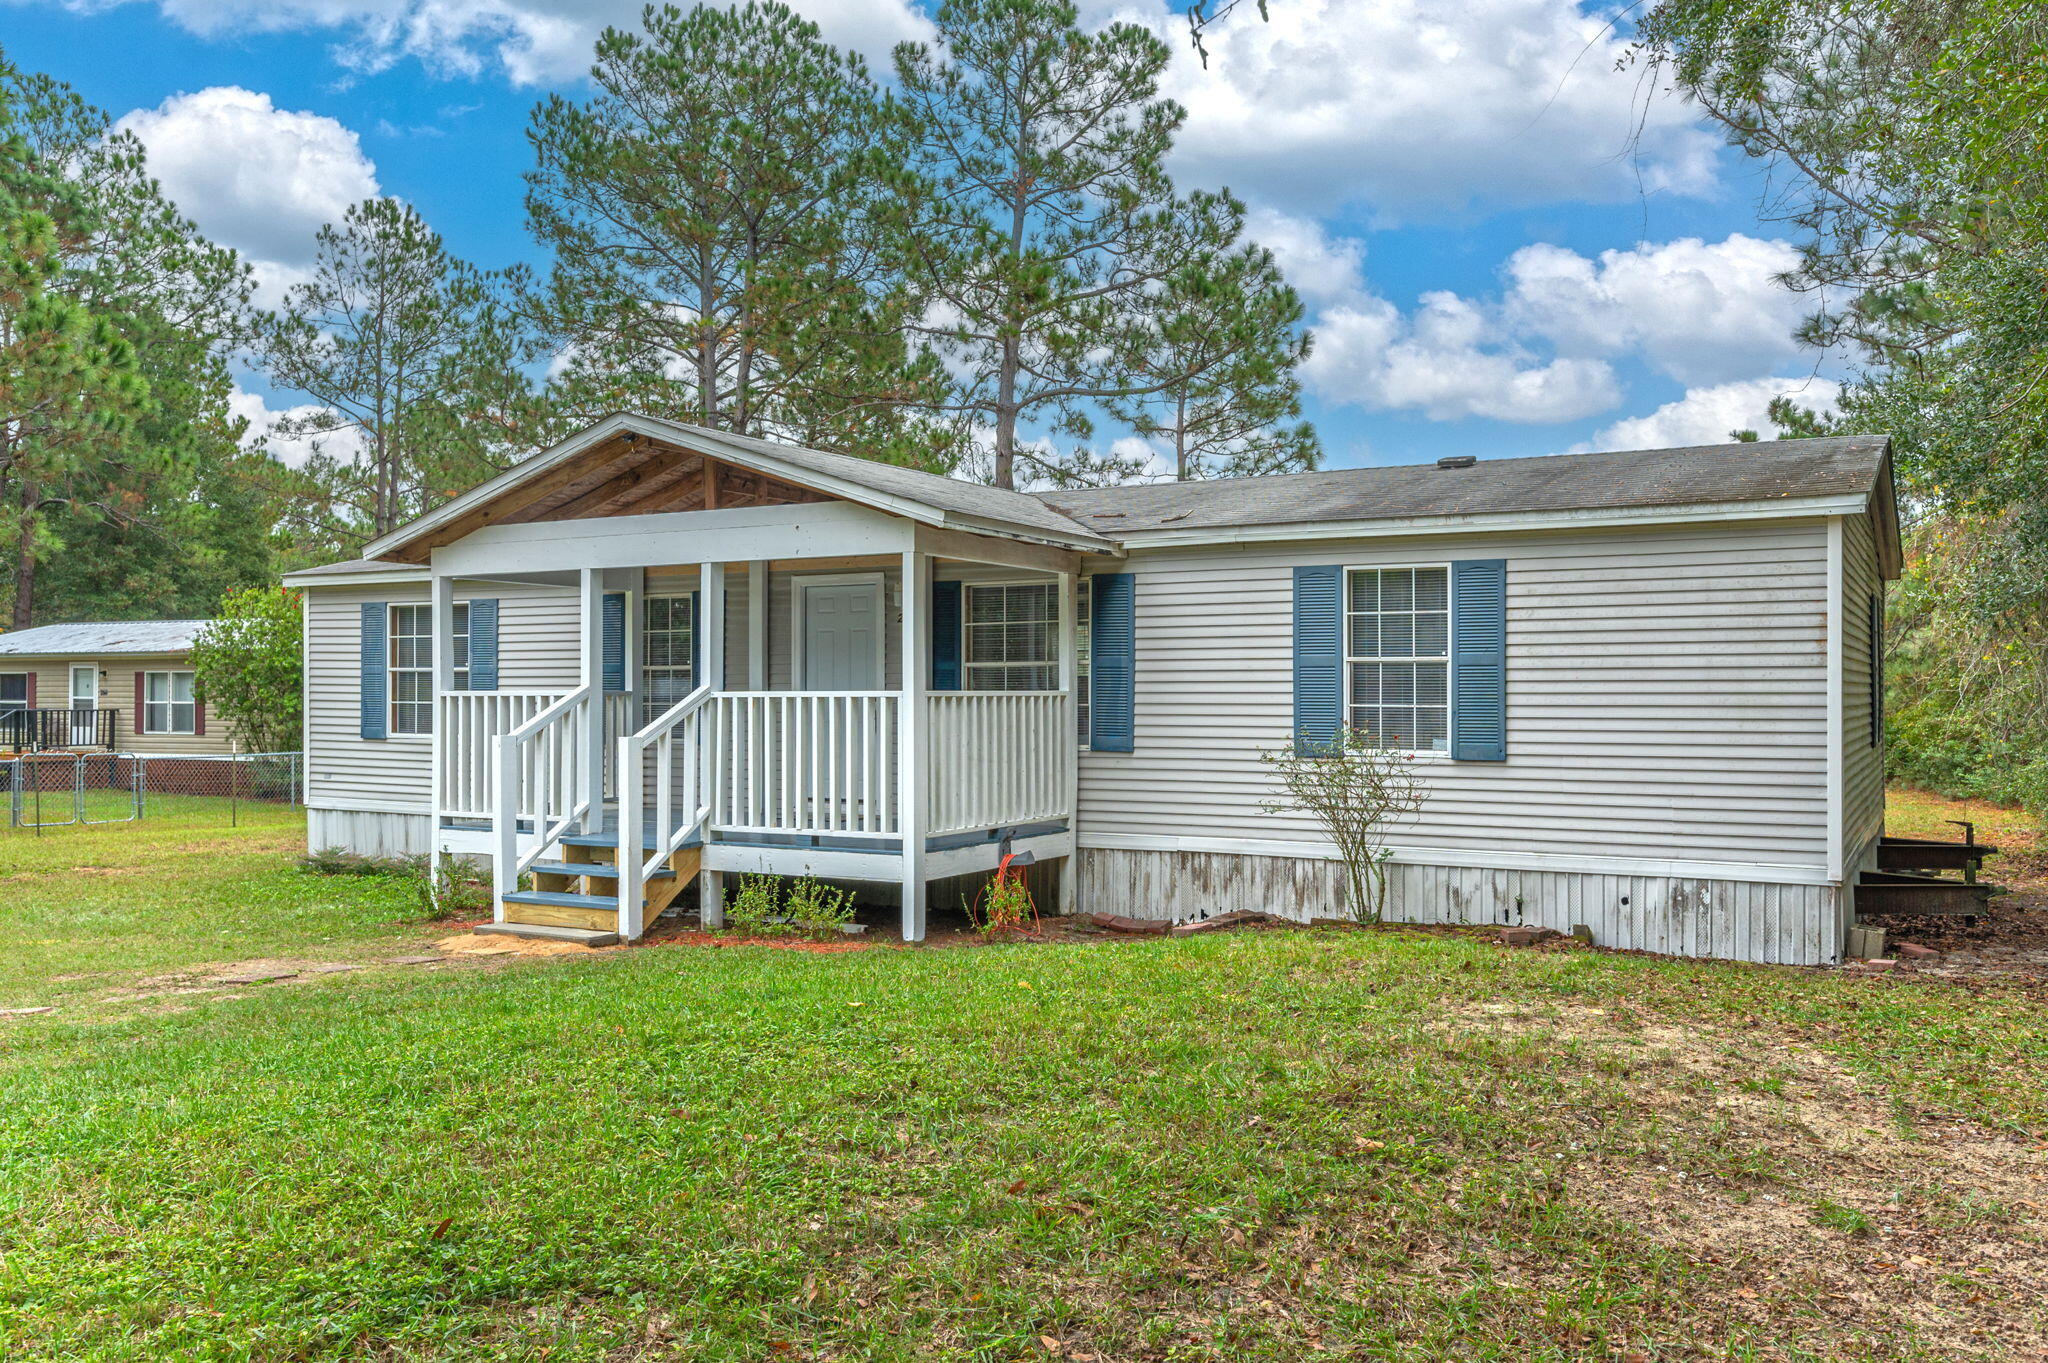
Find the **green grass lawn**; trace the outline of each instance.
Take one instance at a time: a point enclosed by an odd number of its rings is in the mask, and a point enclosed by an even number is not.
[[[8,997],[56,997],[57,1012],[0,1023],[0,1355],[12,1359],[1660,1359],[2021,1358],[2047,1333],[2041,1179],[2048,1170],[2048,1028],[2040,996],[1919,981],[1561,951],[1510,951],[1475,935],[1337,930],[837,954],[668,946],[454,968],[403,966],[123,1008],[109,984],[39,985],[20,948],[64,972],[104,955],[125,972],[196,959],[372,956],[426,932],[402,883],[308,878],[288,869],[283,828],[80,834],[99,873],[52,886],[50,862],[0,842],[0,945]]]

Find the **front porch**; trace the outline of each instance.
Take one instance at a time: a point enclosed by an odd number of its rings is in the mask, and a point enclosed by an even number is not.
[[[1041,864],[1072,855],[1077,714],[1076,556],[996,538],[944,535],[899,522],[910,541],[942,539],[946,554],[915,546],[893,555],[846,554],[844,538],[813,531],[795,553],[768,559],[488,572],[434,562],[430,601],[435,645],[433,785],[436,852],[489,856],[494,863],[495,927],[634,939],[694,885],[704,924],[718,926],[728,876],[749,873],[814,877],[868,887],[869,899],[899,901],[903,938],[922,939],[930,883],[993,870],[1006,853]],[[574,587],[580,685],[547,689],[464,689],[453,686],[460,662],[476,678],[481,646],[473,619],[466,656],[455,647],[458,590],[474,595],[495,585]],[[969,622],[1021,599],[1031,620]],[[508,633],[490,641],[498,652],[521,647]],[[1059,896],[1072,895],[1062,863]]]

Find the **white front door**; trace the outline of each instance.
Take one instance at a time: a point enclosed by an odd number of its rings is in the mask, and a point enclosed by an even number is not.
[[[840,580],[798,582],[799,671],[797,685],[800,690],[865,691],[882,689],[882,584],[878,579]]]
[[[74,744],[91,745],[96,739],[96,713],[98,706],[98,669],[93,666],[72,666],[70,670],[70,707],[72,711],[72,740]]]

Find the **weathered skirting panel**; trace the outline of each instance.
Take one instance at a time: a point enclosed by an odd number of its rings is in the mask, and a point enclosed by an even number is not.
[[[427,815],[368,811],[320,809],[308,809],[308,845],[311,850],[338,848],[366,855],[424,855],[430,851],[433,823]]]
[[[1598,945],[1673,954],[1789,964],[1824,964],[1840,959],[1840,931],[1833,887],[1676,877],[1450,867],[1390,865],[1388,919],[1409,922],[1537,925],[1568,932],[1577,923],[1590,927]],[[1343,872],[1337,861],[1320,858],[1095,848],[1080,852],[1079,908],[1142,918],[1181,919],[1244,908],[1300,919],[1344,916]]]

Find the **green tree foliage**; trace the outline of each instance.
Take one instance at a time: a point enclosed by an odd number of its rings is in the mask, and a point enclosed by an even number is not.
[[[1296,367],[1308,354],[1312,336],[1301,328],[1303,306],[1266,249],[1248,245],[1219,259],[1210,273],[1171,279],[1160,302],[1155,334],[1138,354],[1134,374],[1157,377],[1162,387],[1138,396],[1112,399],[1104,405],[1143,437],[1166,446],[1177,480],[1312,471],[1320,461],[1320,444],[1312,424],[1302,420]]]
[[[522,330],[499,299],[492,280],[450,256],[440,239],[409,205],[384,197],[350,207],[341,223],[321,228],[312,278],[288,290],[283,311],[260,327],[257,344],[267,374],[278,387],[307,395],[316,411],[277,425],[277,434],[311,439],[315,451],[295,481],[302,494],[288,499],[293,534],[329,553],[353,551],[488,476],[543,442],[549,419],[518,366],[524,355]]]
[[[58,424],[43,432],[9,497],[18,535],[10,573],[16,620],[203,614],[226,587],[267,577],[268,463],[239,450],[240,422],[230,416],[227,355],[248,336],[249,272],[234,254],[207,241],[159,192],[133,136],[111,132],[106,115],[57,81],[0,67],[22,137],[39,164],[62,171],[62,192],[83,208],[58,252],[55,291],[94,316],[126,344],[141,399],[112,413],[118,419]]]
[[[1136,471],[1129,463],[1084,450],[1063,455],[1022,438],[1028,424],[1086,441],[1101,405],[1153,394],[1213,372],[1218,353],[1240,354],[1230,311],[1189,326],[1175,316],[1186,307],[1220,302],[1221,260],[1242,231],[1244,207],[1227,193],[1178,193],[1163,165],[1185,111],[1156,92],[1171,51],[1147,29],[1124,23],[1086,34],[1067,0],[951,0],[937,10],[938,42],[901,45],[896,52],[898,83],[915,124],[922,187],[905,244],[914,288],[927,304],[918,323],[957,381],[949,407],[988,427],[987,474],[997,486],[1015,487],[1020,477],[1063,483],[1109,480]],[[1186,346],[1176,363],[1162,343]]]
[[[914,415],[945,378],[933,361],[910,355],[901,325],[912,304],[890,255],[905,152],[901,112],[881,96],[861,60],[824,43],[817,28],[779,3],[750,3],[740,8],[648,9],[642,33],[608,29],[598,42],[592,100],[549,99],[535,110],[530,135],[538,159],[526,196],[531,229],[555,260],[545,282],[528,281],[528,298],[563,353],[556,396],[581,419],[627,408],[741,433],[775,435],[886,459],[948,467],[949,430]]]
[[[1892,434],[1915,547],[1915,573],[1891,620],[1894,764],[1902,774],[1958,773],[1956,733],[1986,734],[1973,753],[2017,770],[2011,755],[2048,750],[2048,546],[2048,171],[2048,10],[2031,0],[1664,0],[1642,22],[1643,48],[1727,128],[1734,143],[1789,175],[1795,188],[1786,216],[1804,234],[1803,261],[1787,282],[1816,298],[1805,339],[1852,353],[1863,370],[1845,394],[1840,427]],[[2048,814],[2048,791],[2030,777],[2030,807]],[[1942,788],[1977,788],[1951,774]]]
[[[194,640],[192,659],[197,685],[210,709],[224,720],[232,737],[248,752],[297,752],[302,747],[302,594],[287,588],[264,586],[228,592],[214,617]]]

